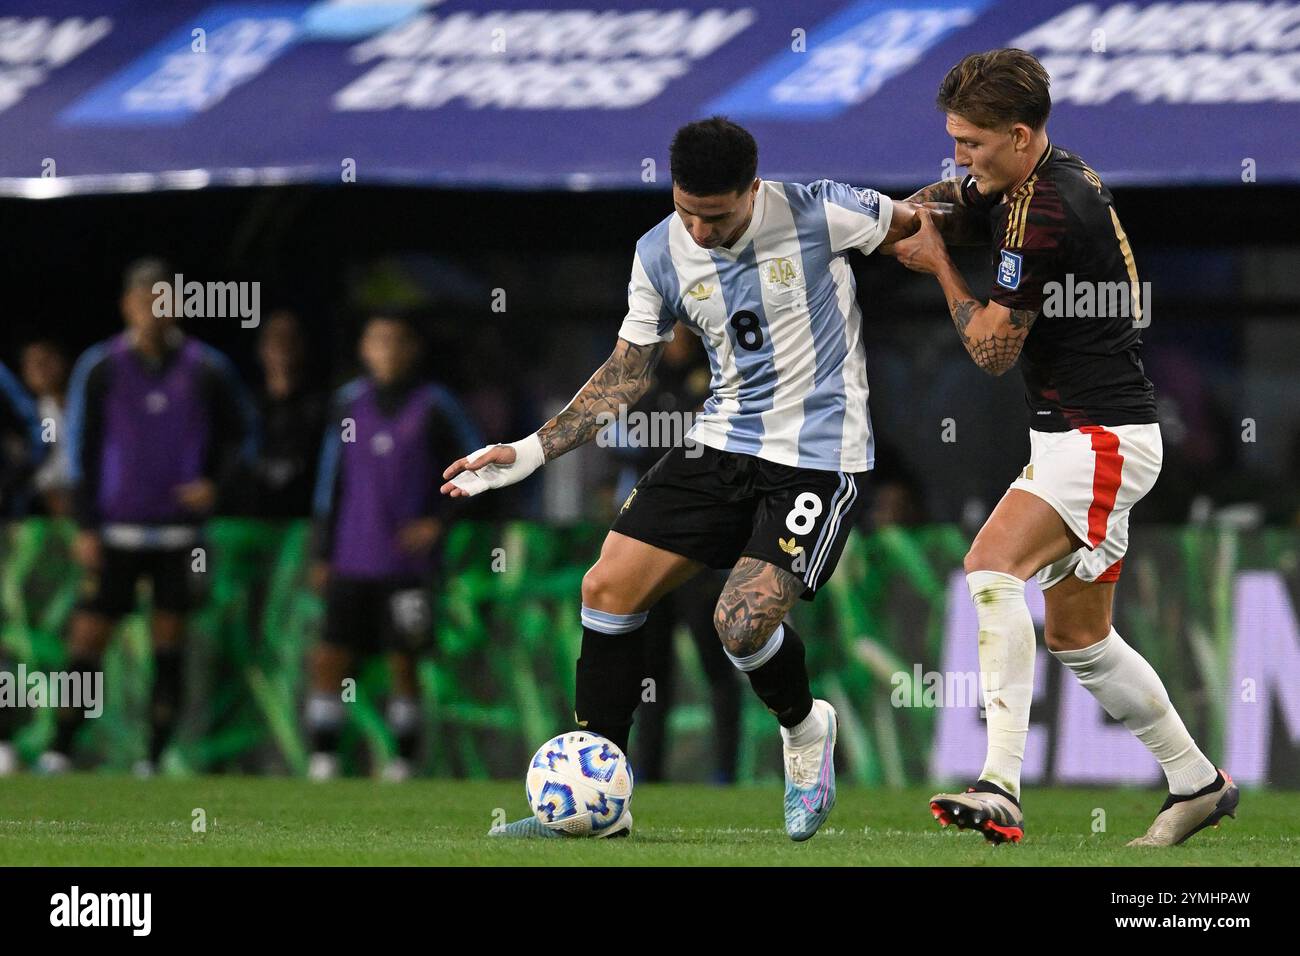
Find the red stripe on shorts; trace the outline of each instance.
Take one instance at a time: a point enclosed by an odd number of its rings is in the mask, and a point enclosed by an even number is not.
[[[1092,449],[1095,455],[1093,482],[1093,498],[1088,513],[1088,532],[1090,545],[1095,548],[1106,536],[1108,522],[1120,484],[1124,458],[1119,453],[1119,437],[1100,426],[1083,426],[1079,431],[1090,435]]]
[[[1096,583],[1105,583],[1114,582],[1118,580],[1120,576],[1124,559],[1120,558],[1096,579]]]

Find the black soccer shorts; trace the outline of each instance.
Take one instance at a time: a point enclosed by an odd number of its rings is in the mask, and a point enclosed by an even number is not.
[[[681,445],[668,452],[639,480],[611,525],[611,530],[719,569],[730,569],[741,556],[754,557],[794,573],[805,583],[803,598],[809,600],[833,572],[858,514],[866,475],[794,467],[696,444],[689,456]]]
[[[326,606],[323,639],[325,643],[363,655],[393,651],[419,653],[431,647],[434,630],[432,590],[428,582],[413,578],[386,578],[372,579],[332,577],[326,589]]]
[[[192,549],[125,549],[104,545],[101,549],[101,567],[96,571],[89,571],[83,580],[80,608],[116,620],[136,610],[136,587],[141,576],[150,578],[153,610],[185,615],[197,605],[197,575],[191,571]]]

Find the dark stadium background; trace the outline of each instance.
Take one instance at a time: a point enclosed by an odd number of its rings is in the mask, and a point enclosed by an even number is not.
[[[315,373],[337,385],[355,374],[355,331],[363,315],[399,304],[418,315],[429,343],[429,372],[457,390],[502,389],[512,412],[508,428],[487,437],[503,441],[532,430],[573,393],[612,348],[625,307],[626,276],[636,239],[671,210],[665,192],[472,191],[370,187],[355,185],[77,197],[38,202],[0,199],[0,260],[8,277],[0,358],[15,368],[21,345],[36,336],[52,336],[73,354],[121,328],[117,305],[123,267],[139,255],[164,255],[187,279],[261,281],[262,316],[279,307],[293,308],[306,323]],[[1135,511],[1135,522],[1188,521],[1193,499],[1204,495],[1215,506],[1246,505],[1245,522],[1300,525],[1300,392],[1291,376],[1300,347],[1300,188],[1241,185],[1116,189],[1116,205],[1134,246],[1140,276],[1153,287],[1152,322],[1143,334],[1145,360],[1165,417],[1166,462],[1156,494]],[[935,284],[884,258],[854,256],[868,355],[873,420],[882,446],[878,475],[904,469],[919,489],[926,517],[959,522],[970,498],[992,507],[1027,450],[1021,382],[1017,371],[993,381],[973,367],[960,348]],[[256,381],[255,329],[241,329],[236,319],[190,319],[185,328],[231,355],[250,384]],[[963,250],[959,261],[977,290],[991,273],[981,251]],[[941,419],[957,419],[957,442],[940,441]],[[506,312],[492,311],[492,289],[506,290]],[[1245,417],[1257,422],[1256,442],[1241,441]],[[923,182],[884,190],[901,199]]]

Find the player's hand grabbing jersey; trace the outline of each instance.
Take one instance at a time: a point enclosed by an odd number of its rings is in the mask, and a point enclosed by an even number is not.
[[[854,473],[873,467],[874,446],[867,403],[868,387],[855,282],[846,255],[851,248],[870,254],[887,234],[892,215],[891,200],[875,191],[823,180],[806,185],[765,181],[760,185],[750,226],[732,248],[702,249],[692,240],[679,216],[673,213],[638,241],[629,288],[629,309],[619,335],[639,346],[672,339],[674,322],[681,320],[702,338],[712,367],[711,394],[687,437],[716,449],[745,454],[794,467]]]
[[[1024,343],[1021,361],[1033,429],[1058,432],[1091,425],[1143,424],[1157,422],[1153,387],[1147,379],[1139,356],[1141,327],[1148,321],[1130,245],[1114,209],[1111,193],[1079,156],[1049,144],[1029,178],[1009,196],[980,194],[969,175],[961,182],[961,202],[990,216],[996,274],[989,298],[1009,309],[1040,312]],[[1090,315],[1086,303],[1075,301],[1088,289],[1093,301]]]

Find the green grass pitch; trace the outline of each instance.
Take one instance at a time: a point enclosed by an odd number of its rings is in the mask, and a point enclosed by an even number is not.
[[[928,812],[930,789],[874,790],[841,787],[832,819],[808,844],[793,844],[782,831],[780,788],[775,786],[716,788],[700,785],[639,785],[634,798],[635,831],[628,840],[490,840],[484,836],[498,808],[511,820],[527,812],[519,782],[420,781],[394,785],[355,779],[316,784],[294,779],[222,776],[142,781],[123,776],[79,774],[56,778],[22,776],[0,780],[0,865],[314,865],[874,865],[878,866],[967,865],[1295,865],[1300,859],[1300,832],[1296,825],[1297,794],[1244,791],[1238,818],[1202,832],[1180,848],[1128,850],[1124,842],[1144,832],[1163,797],[1153,791],[1030,788],[1026,793],[1027,835],[1023,845],[993,847],[975,833],[941,829]],[[197,809],[206,817],[206,832],[193,832]],[[1098,809],[1104,812],[1105,832],[1092,832]]]

